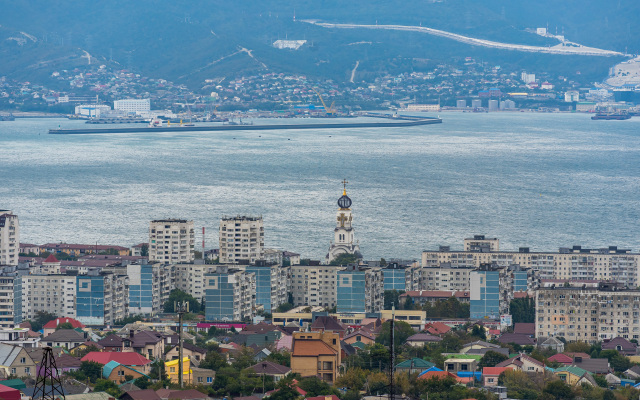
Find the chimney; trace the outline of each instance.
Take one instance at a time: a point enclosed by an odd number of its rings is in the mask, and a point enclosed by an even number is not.
[[[129,336],[131,339],[134,337],[134,330],[132,329],[130,329]]]

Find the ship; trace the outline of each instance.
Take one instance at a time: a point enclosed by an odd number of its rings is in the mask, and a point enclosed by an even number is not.
[[[615,112],[598,112],[590,118],[593,120],[626,120],[631,118],[631,116],[628,112],[624,111],[619,111]]]
[[[7,115],[0,115],[0,121],[14,121],[15,119],[15,117],[11,114]]]

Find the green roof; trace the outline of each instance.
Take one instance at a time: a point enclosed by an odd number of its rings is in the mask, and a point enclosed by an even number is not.
[[[590,374],[589,372],[581,368],[574,366],[565,366],[567,367],[562,367],[555,369],[554,373],[563,372],[568,372],[575,375],[579,377],[582,377],[585,373],[589,373]]]
[[[14,389],[25,389],[26,385],[22,380],[18,379],[12,379],[10,380],[0,381],[0,384],[10,387]]]
[[[412,358],[414,359],[407,360],[400,363],[396,365],[396,368],[408,368],[427,369],[432,367],[436,365],[435,364],[425,360],[417,358]]]
[[[364,349],[366,345],[362,342],[361,341],[357,341],[352,344],[351,345],[360,349]]]
[[[483,356],[478,354],[450,354],[445,357],[448,359],[474,359],[479,361]]]

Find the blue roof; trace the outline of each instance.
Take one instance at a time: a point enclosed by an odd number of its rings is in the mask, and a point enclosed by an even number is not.
[[[420,373],[419,376],[421,376],[429,372],[434,371],[443,371],[443,370],[438,368],[434,366],[434,367],[429,368]]]
[[[114,369],[121,364],[113,360],[104,365],[103,370],[103,378],[108,379],[108,378],[111,374],[113,370]]]
[[[480,372],[463,371],[459,371],[458,373],[457,371],[457,376],[462,378],[466,378],[473,377],[477,380],[480,381],[482,378],[482,373]]]

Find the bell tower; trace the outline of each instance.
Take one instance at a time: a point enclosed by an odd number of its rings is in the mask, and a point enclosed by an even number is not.
[[[339,208],[336,215],[336,226],[334,230],[334,240],[331,244],[326,260],[328,264],[339,255],[342,254],[355,254],[360,258],[359,244],[355,241],[354,230],[352,226],[352,222],[353,218],[351,209],[352,201],[347,195],[346,188],[347,181],[343,179],[343,194],[337,201]]]

